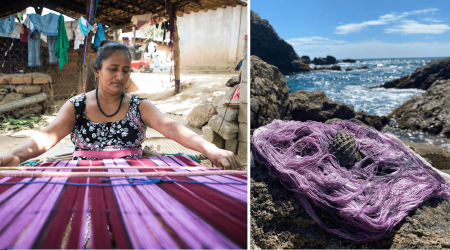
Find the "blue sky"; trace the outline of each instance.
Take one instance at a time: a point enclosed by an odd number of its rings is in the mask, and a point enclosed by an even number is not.
[[[378,0],[374,1],[366,0],[283,0],[274,1],[264,0],[254,0],[250,2],[252,10],[259,14],[263,19],[267,19],[281,38],[285,40],[293,46],[299,56],[306,55],[313,57],[332,55],[339,59],[350,58],[360,59],[369,58],[433,57],[450,57],[450,0],[430,0],[426,1],[412,0]]]

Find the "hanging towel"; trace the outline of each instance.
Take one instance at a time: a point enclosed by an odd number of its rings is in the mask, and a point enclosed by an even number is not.
[[[55,54],[59,59],[59,70],[61,70],[64,65],[68,62],[68,58],[67,51],[69,48],[69,44],[66,31],[64,24],[64,18],[62,14],[59,17],[59,26],[58,35],[55,48]]]
[[[28,42],[28,28],[27,28],[23,26],[22,29],[21,33],[20,34],[20,41],[23,42]]]
[[[78,25],[75,32],[74,49],[74,50],[79,49],[79,46],[83,44],[84,44],[85,37],[82,32],[80,28],[80,25]]]
[[[10,17],[6,19],[0,19],[0,34],[3,36],[8,36],[14,31],[15,27],[15,19],[13,15],[10,15]]]
[[[55,52],[55,48],[58,36],[47,36],[47,43],[49,55],[49,63],[51,64],[55,64],[59,62],[59,59],[56,57]]]
[[[29,17],[29,15],[32,15],[30,14],[29,14],[23,24],[30,30],[33,30],[34,26]],[[31,35],[31,33],[28,34]]]
[[[77,20],[79,20],[79,26],[81,31],[84,36],[87,36],[91,28],[91,26],[84,17],[81,17]]]
[[[40,37],[40,33],[37,31],[32,32],[28,30],[29,35],[28,42],[28,65],[29,67],[40,66],[40,41],[41,41]]]
[[[57,14],[51,13],[47,14],[43,16],[38,15],[38,14],[33,13],[28,16],[30,20],[33,24],[33,28],[31,30],[32,33],[35,29],[42,33],[47,35],[56,36],[58,35],[58,21],[59,17]]]
[[[102,24],[99,24],[98,27],[98,29],[95,35],[95,37],[93,47],[94,49],[98,49],[99,45],[101,41],[105,40],[105,36],[103,26],[102,28]]]

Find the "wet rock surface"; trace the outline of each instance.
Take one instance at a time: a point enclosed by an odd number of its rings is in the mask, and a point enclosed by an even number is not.
[[[431,87],[434,82],[438,80],[443,80],[450,79],[450,56],[449,58],[439,59],[433,60],[426,65],[418,68],[412,73],[409,75],[402,76],[402,77],[385,83],[377,87],[392,88],[416,88],[426,90]]]
[[[287,102],[288,102],[289,89],[286,84],[286,80],[282,73],[278,69],[278,68],[265,62],[256,56],[251,56],[251,82],[250,93],[251,101],[250,116],[251,128],[256,128],[270,123],[275,119],[285,120]]]
[[[355,118],[359,120],[365,124],[374,128],[378,130],[379,131],[381,131],[382,128],[389,123],[389,118],[385,116],[368,115],[366,112],[362,111],[356,113],[356,117]]]
[[[434,167],[438,169],[445,169],[449,170],[450,168],[450,152],[445,149],[445,148],[438,146],[426,143],[417,143],[405,140],[401,141],[407,146],[411,148],[414,152],[427,159],[429,159],[430,164]]]
[[[251,55],[255,55],[268,63],[276,66],[283,74],[287,74],[301,72],[307,72],[312,70],[308,64],[304,63],[300,57],[296,53],[292,46],[278,36],[276,32],[267,20],[263,19],[255,12],[251,11]]]
[[[308,121],[309,120],[313,121],[324,122],[330,119],[335,118],[346,119],[350,119],[355,117],[355,112],[353,106],[348,106],[342,103],[338,102],[332,102],[328,99],[323,91],[314,91],[308,92],[301,90],[289,94],[289,100],[287,112],[286,116],[286,120]]]
[[[266,169],[256,162],[251,168],[251,211],[250,248],[254,249],[307,248],[345,248],[349,249],[356,248],[386,249],[407,248],[419,249],[424,248],[431,248],[438,249],[450,247],[450,203],[442,199],[434,198],[427,201],[412,211],[400,223],[396,225],[390,233],[382,239],[371,243],[358,243],[341,238],[324,230],[311,218],[292,192],[288,191],[281,185],[279,180],[271,177]],[[333,217],[313,205],[314,210],[323,221],[329,225],[335,223]]]
[[[340,62],[349,63],[356,63],[356,60],[350,59],[345,59]]]
[[[335,57],[331,56],[328,55],[326,58],[321,57],[317,58],[314,58],[312,62],[313,63],[316,65],[323,65],[334,64],[338,63],[338,62]]]
[[[394,118],[397,124],[398,128],[403,129],[411,129],[411,130],[427,132],[431,134],[436,134],[448,137],[450,137],[450,80],[436,80],[427,91],[420,96],[413,97],[405,103],[393,111],[388,117],[390,118]]]
[[[314,67],[314,70],[329,70],[342,71],[341,67],[336,65],[337,66],[325,67]]]

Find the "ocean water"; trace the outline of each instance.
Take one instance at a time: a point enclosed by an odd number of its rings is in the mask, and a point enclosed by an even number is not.
[[[338,65],[344,70],[348,67],[355,69],[365,65],[370,68],[365,70],[341,71],[331,71],[327,70],[304,73],[300,73],[286,76],[287,83],[291,93],[300,90],[304,90],[308,92],[315,90],[323,90],[330,100],[344,103],[348,105],[353,105],[356,112],[363,111],[375,115],[387,115],[406,101],[415,96],[421,95],[425,91],[416,89],[386,89],[382,88],[372,89],[368,87],[377,86],[400,77],[411,73],[417,68],[427,64],[431,61],[439,58],[388,58],[384,59],[355,59],[358,63],[339,63]],[[310,67],[315,67],[311,63]]]

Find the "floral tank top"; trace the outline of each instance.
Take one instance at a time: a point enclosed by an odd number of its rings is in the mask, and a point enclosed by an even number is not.
[[[75,146],[75,151],[82,150],[100,151],[130,149],[141,149],[141,143],[145,140],[146,128],[141,118],[139,110],[139,105],[143,98],[132,96],[126,118],[114,122],[102,123],[96,123],[91,121],[87,118],[85,110],[86,104],[86,98],[85,94],[81,94],[68,100],[74,104],[76,115],[76,123],[74,129],[71,133],[71,139]],[[97,158],[78,156],[74,156],[73,160],[94,160]],[[142,157],[141,153],[124,157],[125,158]]]

